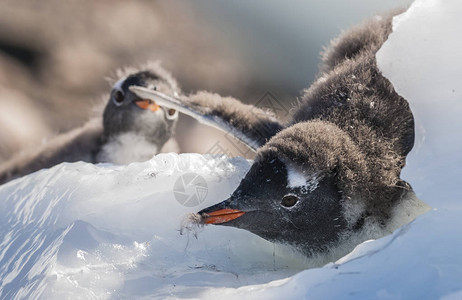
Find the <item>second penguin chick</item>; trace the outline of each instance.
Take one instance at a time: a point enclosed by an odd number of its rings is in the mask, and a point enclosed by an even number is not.
[[[114,85],[103,115],[103,124],[104,130],[102,138],[102,146],[96,157],[96,162],[108,162],[120,164],[125,164],[136,161],[143,161],[162,151],[178,151],[176,143],[173,137],[179,113],[173,109],[162,107],[150,99],[141,99],[129,90],[129,86],[140,86],[172,95],[178,95],[179,91],[178,85],[171,75],[155,63],[137,71],[126,71],[127,75],[121,77]]]
[[[140,86],[165,93],[174,96],[179,94],[180,90],[175,79],[157,63],[149,63],[137,69],[131,68],[119,71],[111,92],[103,114],[92,119],[82,126],[65,133],[58,135],[45,144],[22,152],[0,166],[0,184],[45,168],[64,162],[86,161],[91,163],[108,162],[118,164],[126,164],[131,162],[147,160],[159,152],[178,151],[176,143],[173,137],[178,117],[178,111],[160,106],[151,100],[142,99],[138,97],[129,90],[130,86]]]

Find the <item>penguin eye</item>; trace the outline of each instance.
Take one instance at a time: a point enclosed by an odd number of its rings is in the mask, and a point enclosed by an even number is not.
[[[282,206],[287,207],[291,207],[295,205],[298,201],[298,197],[295,195],[285,195],[282,199],[281,204]]]
[[[169,109],[165,108],[166,110],[166,118],[169,120],[174,120],[176,119],[178,115],[176,110],[174,109]]]
[[[114,103],[118,106],[120,106],[124,100],[124,93],[122,91],[118,90],[116,90],[113,95],[113,99]]]

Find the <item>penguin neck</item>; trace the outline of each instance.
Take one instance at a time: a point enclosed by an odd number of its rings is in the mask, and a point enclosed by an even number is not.
[[[145,161],[150,159],[159,152],[164,143],[159,144],[147,139],[144,135],[133,132],[124,132],[108,137],[97,155],[97,162],[108,162],[116,164],[128,164],[132,162],[136,162]]]
[[[337,262],[342,262],[349,258],[351,254],[347,254],[354,250],[356,246],[368,240],[375,240],[391,234],[395,231],[409,223],[419,216],[431,210],[430,206],[416,197],[415,193],[411,190],[410,190],[403,194],[391,211],[390,217],[385,224],[375,219],[367,217],[364,218],[361,228],[343,233],[340,237],[338,243],[334,246],[330,248],[325,263],[342,258]]]
[[[320,267],[332,262],[339,263],[343,263],[356,254],[351,254],[355,247],[366,241],[378,239],[391,234],[396,230],[408,224],[417,217],[432,209],[424,202],[417,198],[414,192],[410,190],[401,197],[392,210],[390,218],[384,225],[373,218],[365,217],[362,223],[361,228],[346,230],[340,233],[338,240],[334,242],[322,249],[314,249],[305,245],[279,245],[279,247],[287,246],[295,252],[306,257],[306,263],[310,267]],[[357,211],[361,211],[364,207],[357,207]],[[355,209],[350,206],[347,210]],[[358,205],[362,201],[357,201]]]

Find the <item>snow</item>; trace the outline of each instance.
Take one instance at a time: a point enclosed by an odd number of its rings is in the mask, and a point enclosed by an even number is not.
[[[276,246],[248,232],[225,227],[193,228],[180,234],[181,224],[186,215],[218,202],[231,194],[250,166],[250,162],[242,158],[211,157],[194,154],[159,154],[150,161],[121,166],[107,164],[93,165],[81,162],[72,164],[64,163],[50,169],[40,171],[0,187],[0,231],[2,238],[0,253],[1,298],[33,298],[60,299],[68,297],[96,298],[145,296],[164,297],[197,297],[206,290],[215,287],[237,287],[264,283],[290,276],[307,267],[302,257],[286,256],[288,250],[281,246]],[[191,178],[196,185],[198,176],[206,183],[206,190],[188,186],[182,191],[177,186]],[[196,202],[187,202],[176,194],[186,193],[197,192]]]
[[[409,101],[416,119],[417,141],[403,173],[404,178],[412,184],[419,198],[431,205],[434,209],[382,239],[362,243],[348,255],[324,267],[307,269],[311,263],[283,246],[277,246],[243,230],[221,226],[193,227],[180,231],[184,216],[227,198],[250,167],[250,162],[241,158],[212,157],[195,154],[159,154],[149,161],[122,166],[105,164],[65,163],[10,182],[0,187],[0,299],[27,298],[59,299],[68,298],[101,299],[113,298],[294,299],[370,298],[387,299],[459,299],[462,295],[462,225],[460,195],[462,138],[461,134],[462,94],[462,20],[458,17],[462,11],[462,3],[457,0],[417,0],[406,13],[394,19],[394,31],[377,55],[379,67],[400,94]],[[198,184],[193,187],[188,182]]]
[[[462,12],[462,2],[457,0],[440,1],[427,0],[415,2],[406,14],[394,18],[394,32],[377,55],[379,65],[384,75],[390,79],[398,93],[409,101],[416,120],[416,146],[408,157],[407,161],[408,167],[404,169],[404,176],[410,181],[420,197],[435,207],[447,202],[453,202],[455,197],[462,195],[455,187],[462,177],[462,169],[456,167],[461,165],[462,138],[458,131],[462,129],[460,117],[462,113],[462,56],[460,50],[462,46],[462,22],[460,16]]]

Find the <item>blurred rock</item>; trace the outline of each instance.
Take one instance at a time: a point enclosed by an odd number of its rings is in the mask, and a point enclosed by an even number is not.
[[[40,143],[44,136],[50,135],[50,130],[44,125],[42,113],[36,109],[33,101],[25,95],[15,90],[11,90],[4,86],[0,86],[0,111],[0,136],[0,160],[5,160],[10,153],[15,153],[26,147],[33,147],[35,143]]]

